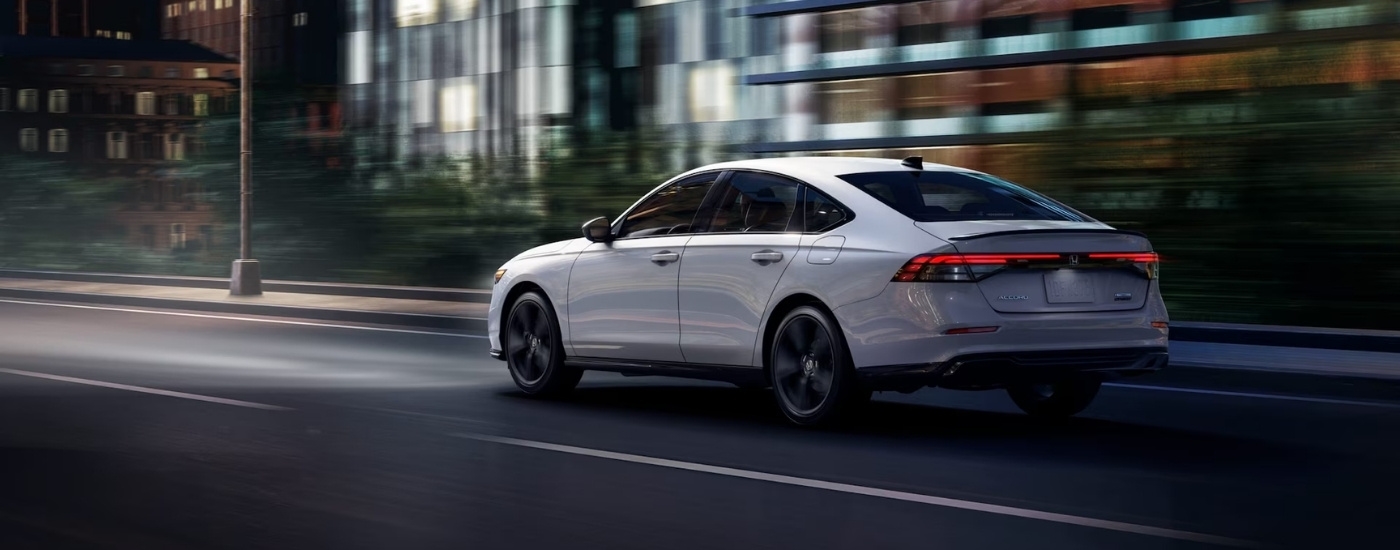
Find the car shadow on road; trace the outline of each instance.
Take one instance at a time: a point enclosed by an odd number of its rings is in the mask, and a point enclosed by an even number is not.
[[[596,413],[623,423],[643,417],[662,420],[676,429],[704,431],[718,430],[797,442],[816,441],[895,450],[953,452],[963,455],[1012,456],[1028,452],[1041,462],[1073,461],[1161,468],[1180,473],[1198,469],[1219,475],[1222,468],[1237,468],[1253,477],[1274,469],[1292,473],[1313,463],[1330,462],[1332,458],[1313,449],[1301,449],[1282,442],[1229,436],[1204,427],[1198,430],[1154,424],[1151,419],[1078,417],[1055,421],[1038,420],[1023,414],[876,400],[865,406],[850,422],[836,428],[806,429],[791,425],[776,409],[771,392],[722,386],[682,385],[581,386],[568,398],[548,405],[581,413]]]

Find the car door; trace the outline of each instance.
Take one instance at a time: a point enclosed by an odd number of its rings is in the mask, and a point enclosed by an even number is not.
[[[697,223],[696,234],[686,243],[680,268],[679,294],[681,350],[688,363],[722,366],[752,366],[754,349],[760,330],[759,325],[770,298],[784,271],[797,255],[802,235],[800,229],[801,215],[793,216],[801,184],[788,178],[760,172],[734,171],[718,185]],[[790,225],[795,217],[799,225]]]
[[[567,310],[572,354],[582,358],[682,362],[678,314],[677,289],[682,252],[691,235],[691,226],[704,200],[720,174],[716,172],[691,177],[660,189],[637,204],[614,224],[614,241],[593,243],[582,252],[572,267],[569,282]]]

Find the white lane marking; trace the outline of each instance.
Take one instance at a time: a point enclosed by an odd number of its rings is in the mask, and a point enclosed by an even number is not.
[[[234,406],[273,411],[289,411],[294,409],[287,407],[229,399],[181,392],[78,378],[5,368],[0,368],[0,373],[57,381],[128,391],[220,404]]]
[[[1056,513],[898,491],[717,466],[528,440],[471,433],[454,433],[454,437],[625,462],[704,473],[852,494],[1045,521],[1172,539],[1243,548],[1263,548],[1261,544],[1251,541],[1144,525]]]
[[[331,324],[275,319],[268,319],[206,314],[123,308],[40,302],[18,300],[0,299],[0,303],[5,303],[109,311],[163,315],[185,317],[255,322],[290,325],[334,328],[442,336],[481,339],[489,338],[484,335],[453,333],[348,325]],[[463,320],[483,321],[486,319],[462,317]]]
[[[1104,386],[1154,391],[1160,391],[1222,396],[1280,400],[1330,404],[1400,409],[1400,403],[1390,403],[1374,401],[1362,401],[1270,394],[1174,387],[1116,383],[1105,383]]]

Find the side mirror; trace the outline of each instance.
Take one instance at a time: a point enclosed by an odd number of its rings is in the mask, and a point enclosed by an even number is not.
[[[585,239],[592,242],[610,242],[613,238],[611,230],[611,225],[609,221],[606,217],[600,217],[589,221],[583,225],[582,229]]]

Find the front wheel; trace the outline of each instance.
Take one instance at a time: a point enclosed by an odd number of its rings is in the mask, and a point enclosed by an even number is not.
[[[1081,412],[1094,400],[1102,384],[1099,380],[1081,377],[1048,383],[1015,385],[1007,388],[1008,394],[1018,407],[1031,416],[1046,418],[1063,418],[1072,416]]]
[[[795,308],[784,318],[774,336],[769,355],[771,383],[780,409],[790,421],[803,426],[831,425],[847,418],[862,403],[870,398],[870,392],[862,388],[857,380],[841,335],[835,323],[822,310],[809,306]]]
[[[583,371],[566,366],[558,321],[546,298],[537,292],[527,292],[519,297],[513,305],[507,318],[504,344],[508,367],[513,379],[520,390],[529,395],[545,397],[557,396],[571,391],[579,382]]]

